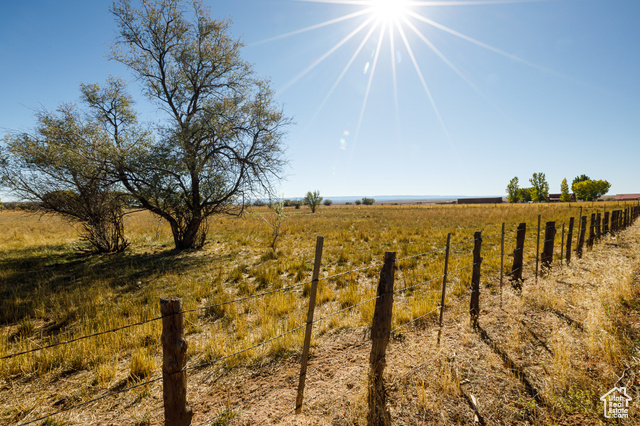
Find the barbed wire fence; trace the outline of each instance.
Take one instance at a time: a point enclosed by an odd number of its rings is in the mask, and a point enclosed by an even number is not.
[[[503,222],[501,232],[482,236],[482,232],[476,232],[474,238],[450,245],[451,233],[445,245],[430,251],[395,259],[395,251],[385,254],[385,261],[321,277],[320,272],[322,257],[323,238],[318,236],[312,279],[289,286],[183,311],[180,299],[161,299],[162,315],[106,330],[5,355],[0,358],[3,361],[152,323],[162,321],[163,368],[161,376],[125,387],[35,418],[20,420],[20,425],[32,424],[66,412],[84,407],[93,403],[162,381],[164,397],[164,419],[174,419],[171,424],[191,424],[193,413],[187,405],[187,372],[212,366],[262,347],[288,335],[306,329],[300,373],[284,381],[245,399],[239,403],[198,424],[202,425],[213,422],[282,388],[298,382],[298,394],[295,407],[281,415],[278,420],[301,411],[304,401],[304,384],[307,376],[364,348],[371,344],[370,365],[363,366],[324,390],[307,399],[307,404],[322,397],[342,383],[370,369],[370,380],[383,380],[380,362],[383,366],[386,358],[386,342],[400,330],[439,313],[439,331],[443,326],[443,316],[447,307],[470,297],[469,310],[465,310],[447,321],[457,320],[462,314],[469,314],[472,326],[479,316],[480,265],[500,259],[498,275],[484,284],[500,284],[500,306],[502,306],[502,292],[504,277],[508,278],[515,289],[521,288],[523,269],[533,266],[533,258],[525,263],[523,243],[526,238],[526,224],[522,223],[508,234],[516,234],[511,270],[505,274],[505,242],[507,233]],[[300,290],[310,285],[307,320],[265,340],[212,360],[186,365],[186,342],[183,335],[183,318],[185,314],[212,310],[264,298],[270,295]],[[609,234],[615,235],[635,222],[640,215],[640,206],[633,206],[626,209],[591,213],[589,235],[585,238],[587,231],[587,216],[580,216],[575,249],[571,249],[574,232],[574,218],[570,219],[565,240],[565,224],[559,225],[552,221],[545,222],[544,235],[541,240],[541,215],[538,216],[538,225],[536,234],[535,278],[552,268],[555,255],[561,265],[570,263],[572,250],[580,259],[586,241],[588,250],[592,250],[594,243]],[[371,303],[376,304],[369,338],[341,354],[308,369],[309,348],[314,325]],[[327,282],[351,274],[367,271],[382,267],[376,297],[370,297],[314,319],[315,302],[318,282]],[[432,308],[391,329],[393,296],[414,291],[421,287],[427,287],[426,293],[440,295],[440,301]],[[444,253],[444,272],[439,275],[394,290],[394,272],[401,263]],[[449,272],[448,267],[454,249],[460,250],[474,243],[473,262],[459,265]],[[495,239],[500,237],[500,254],[483,259],[480,255],[483,239]],[[472,269],[470,284],[447,289],[447,281],[455,274],[465,274],[458,282],[467,282],[468,269]],[[384,397],[369,394],[369,401],[383,401],[382,408],[369,405],[370,410],[384,410]],[[555,236],[561,229],[560,256],[554,253]],[[172,309],[163,311],[162,306],[174,304]],[[442,280],[441,289],[430,287]],[[370,387],[369,392],[380,392],[381,388]],[[392,353],[410,343],[394,347]],[[540,243],[544,249],[540,255]]]

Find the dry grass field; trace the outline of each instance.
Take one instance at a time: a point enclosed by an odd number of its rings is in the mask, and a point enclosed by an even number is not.
[[[617,383],[635,384],[639,312],[638,283],[640,236],[637,224],[618,236],[604,238],[592,252],[534,283],[537,219],[557,221],[557,259],[562,226],[571,216],[624,207],[613,204],[576,203],[481,206],[323,206],[313,215],[306,209],[286,209],[285,232],[275,251],[270,248],[271,229],[255,215],[214,217],[209,223],[209,241],[203,250],[175,253],[168,225],[144,211],[128,215],[125,227],[132,246],[125,254],[88,255],[75,227],[57,216],[0,210],[0,358],[0,424],[21,424],[111,393],[118,393],[39,421],[34,424],[158,424],[162,423],[161,357],[159,298],[172,295],[182,298],[188,344],[189,400],[194,409],[194,424],[361,424],[366,418],[365,384],[368,347],[362,347],[373,313],[375,290],[384,252],[397,251],[396,288],[405,288],[394,301],[393,328],[412,323],[394,336],[387,356],[389,401],[394,424],[473,424],[472,400],[477,400],[479,419],[489,424],[595,424],[603,420],[597,398]],[[311,368],[322,366],[309,375],[307,404],[301,416],[284,415],[294,406],[296,382],[255,398],[296,375],[304,336],[302,329],[260,345],[305,323],[316,235],[325,236],[321,278],[317,303],[316,318],[328,317],[314,324]],[[518,295],[505,285],[500,308],[499,269],[501,223],[506,223],[505,272],[510,271],[517,223],[527,222],[525,287]],[[481,333],[472,330],[465,315],[474,231],[483,231]],[[435,345],[433,315],[412,322],[437,308],[446,237],[452,232],[447,319],[441,346]],[[122,327],[127,328],[48,348],[39,348]],[[264,207],[257,211],[269,220],[272,213]]]

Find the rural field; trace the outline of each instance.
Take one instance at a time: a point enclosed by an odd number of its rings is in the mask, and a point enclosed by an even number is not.
[[[614,387],[625,386],[632,399],[628,424],[638,423],[640,342],[640,224],[603,237],[579,260],[574,252],[571,264],[561,263],[561,240],[572,216],[576,221],[573,237],[574,250],[579,217],[637,206],[613,203],[561,203],[555,204],[321,206],[315,214],[306,209],[286,208],[281,233],[272,249],[274,213],[264,206],[240,216],[215,216],[209,220],[207,245],[201,250],[175,252],[169,226],[148,212],[133,212],[125,218],[125,231],[131,247],[120,254],[94,255],[78,236],[78,227],[59,216],[0,209],[0,424],[84,425],[163,424],[161,319],[160,297],[181,298],[187,348],[187,400],[193,411],[193,424],[316,424],[353,425],[366,424],[370,332],[384,252],[396,252],[393,313],[385,373],[387,402],[392,424],[607,424],[600,397]],[[309,368],[302,414],[294,413],[317,236],[324,236]],[[482,266],[479,327],[469,326],[469,294],[473,262],[474,232],[482,231]],[[553,268],[543,275],[536,272],[538,217],[542,224],[540,251],[544,242],[545,221],[556,221]],[[511,288],[510,279],[518,223],[527,223],[522,291]],[[443,327],[438,345],[438,319],[448,232],[451,236]],[[501,230],[505,226],[503,285],[500,281]]]

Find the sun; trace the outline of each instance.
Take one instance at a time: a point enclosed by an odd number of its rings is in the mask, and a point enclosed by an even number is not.
[[[353,147],[355,147],[363,121],[377,69],[384,58],[389,58],[388,64],[391,71],[391,84],[396,114],[396,123],[400,122],[400,113],[398,64],[408,64],[412,65],[421,86],[449,143],[453,146],[453,142],[430,87],[428,76],[423,70],[424,62],[419,60],[417,46],[424,45],[448,67],[483,98],[490,100],[445,53],[439,49],[429,35],[434,32],[440,31],[491,52],[545,72],[554,72],[525,60],[438,22],[429,17],[430,8],[506,4],[546,1],[544,0],[291,0],[300,2],[317,3],[325,5],[339,5],[351,8],[350,12],[316,24],[264,40],[259,43],[268,42],[335,25],[342,25],[350,21],[356,22],[355,27],[277,91],[281,93],[288,89],[310,72],[353,40],[357,40],[355,49],[344,57],[346,64],[318,107],[314,118],[332,96],[347,74],[359,60],[364,59],[364,73],[366,80],[363,85],[363,98],[359,116],[353,132]],[[341,139],[341,149],[345,149],[346,142]],[[390,52],[386,55],[381,55],[382,51]],[[373,45],[373,50],[368,49]]]
[[[410,4],[408,0],[369,0],[369,9],[374,18],[380,23],[388,23],[397,22],[408,15],[410,11]]]

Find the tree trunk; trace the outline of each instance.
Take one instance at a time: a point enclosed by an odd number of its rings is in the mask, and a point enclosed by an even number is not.
[[[182,226],[176,221],[170,221],[171,228],[174,240],[175,248],[177,250],[194,249],[201,248],[204,244],[206,238],[206,234],[201,225],[203,221],[202,218],[192,218],[187,224]]]

